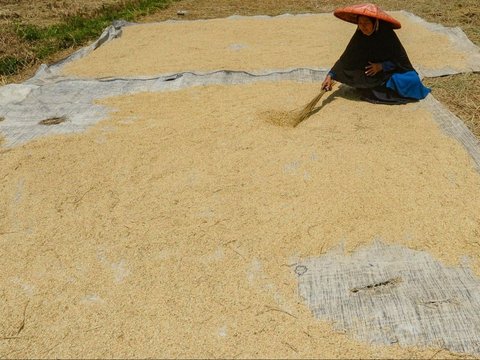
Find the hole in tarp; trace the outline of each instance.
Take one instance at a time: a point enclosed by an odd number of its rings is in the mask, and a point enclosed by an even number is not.
[[[394,286],[402,282],[402,279],[399,277],[382,282],[370,284],[366,286],[358,287],[350,289],[351,292],[356,293],[360,291],[379,290],[385,288]]]
[[[0,122],[4,121],[6,119],[4,117],[0,116]]]
[[[459,305],[459,301],[458,300],[453,298],[448,298],[450,299],[444,299],[436,300],[438,299],[426,301],[419,303],[428,307],[437,308],[445,304],[452,305]]]
[[[181,75],[183,74],[177,74],[175,75],[164,79],[164,81],[173,81],[183,76]]]
[[[61,124],[67,120],[65,116],[60,116],[62,117],[54,117],[45,119],[40,121],[39,124],[42,125],[46,125],[48,126]]]
[[[301,265],[297,265],[295,269],[295,273],[299,276],[300,276],[304,275],[307,271],[308,270],[306,266]]]

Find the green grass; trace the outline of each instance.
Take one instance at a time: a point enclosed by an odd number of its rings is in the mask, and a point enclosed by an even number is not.
[[[13,75],[19,72],[22,67],[23,67],[22,60],[11,56],[7,56],[0,58],[0,74],[3,75]]]
[[[93,17],[72,16],[67,18],[61,23],[44,27],[34,25],[18,23],[14,25],[14,31],[19,38],[31,45],[32,53],[29,57],[18,58],[10,56],[0,58],[0,75],[13,75],[19,72],[26,66],[38,60],[42,60],[62,50],[82,45],[89,41],[98,37],[104,28],[111,24],[113,20],[122,19],[128,21],[134,21],[138,18],[149,14],[159,9],[167,7],[173,0],[133,0],[125,4],[121,5],[102,6]]]

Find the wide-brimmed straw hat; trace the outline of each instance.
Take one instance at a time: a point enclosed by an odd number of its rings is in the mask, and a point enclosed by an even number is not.
[[[393,29],[401,29],[401,23],[374,4],[368,3],[362,4],[354,5],[336,9],[333,14],[338,18],[345,21],[356,24],[358,23],[358,16],[361,15],[373,18],[384,21],[390,23]]]

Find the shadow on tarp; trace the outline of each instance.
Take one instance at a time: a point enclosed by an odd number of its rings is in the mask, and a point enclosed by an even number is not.
[[[339,98],[347,99],[347,100],[363,102],[360,92],[353,88],[344,84],[340,84],[339,87],[332,91],[329,95],[325,100],[321,102],[321,104],[313,109],[310,115],[311,116],[317,113],[329,104]]]

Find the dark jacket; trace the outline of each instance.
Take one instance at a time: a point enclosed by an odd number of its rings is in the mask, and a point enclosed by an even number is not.
[[[358,29],[354,34],[344,52],[332,68],[331,71],[335,80],[357,88],[373,88],[384,84],[394,72],[406,72],[414,69],[405,50],[393,29],[386,23],[380,20],[378,30],[369,36],[365,35]],[[384,63],[385,71],[380,72],[374,76],[366,76],[365,69],[369,62],[376,63]]]

